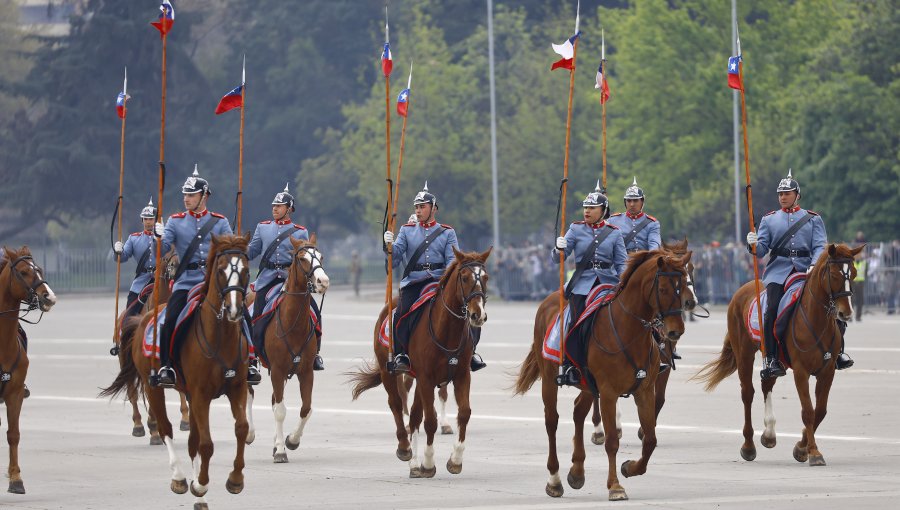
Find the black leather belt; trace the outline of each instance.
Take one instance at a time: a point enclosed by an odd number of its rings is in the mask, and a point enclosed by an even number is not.
[[[283,270],[289,268],[293,262],[289,262],[285,264],[279,264],[273,263],[269,261],[264,261],[260,264],[262,268],[267,269]]]
[[[772,250],[772,253],[777,256],[794,258],[803,257],[811,257],[811,252],[807,250],[791,250],[782,248],[780,249]]]
[[[608,269],[612,267],[612,263],[604,262],[593,262],[592,265],[594,269]]]
[[[195,263],[191,263],[187,264],[186,269],[189,270],[196,270],[201,269],[206,267],[206,263],[204,262],[193,262]]]
[[[633,253],[639,251],[641,251],[640,248],[631,248],[626,250],[627,253]]]
[[[150,273],[155,272],[156,268],[154,267],[146,267],[142,269],[141,268],[140,274]]]
[[[417,264],[413,267],[415,271],[429,271],[436,270],[445,268],[443,263],[426,263],[424,264]]]

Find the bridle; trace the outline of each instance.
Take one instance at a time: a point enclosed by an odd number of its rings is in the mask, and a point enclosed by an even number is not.
[[[314,245],[305,245],[297,248],[294,255],[296,268],[291,270],[292,274],[294,270],[300,271],[306,279],[306,290],[289,292],[283,289],[282,293],[286,295],[296,295],[303,296],[312,294],[317,292],[314,283],[314,274],[316,269],[323,269],[322,258],[320,254]],[[308,271],[303,269],[300,263],[306,260],[305,255],[309,255],[310,267]],[[304,254],[302,257],[301,252]]]
[[[23,255],[15,259],[9,263],[10,272],[14,276],[16,281],[21,284],[27,293],[26,297],[20,303],[27,304],[26,308],[18,307],[10,310],[0,311],[0,315],[16,312],[24,312],[18,319],[31,324],[39,323],[43,315],[43,311],[38,319],[32,322],[24,318],[30,312],[40,307],[40,298],[37,292],[38,287],[49,284],[42,277],[42,270],[35,264],[31,255]],[[16,269],[17,264],[27,261],[36,276],[35,281],[29,284]],[[9,290],[12,291],[12,277],[9,283]]]
[[[296,268],[292,268],[290,278],[295,279],[294,270],[304,276],[306,280],[306,290],[287,292],[285,283],[281,294],[302,297],[308,296],[312,300],[312,294],[317,292],[313,282],[315,270],[320,269],[324,271],[321,255],[314,245],[304,245],[297,248],[294,256]],[[303,304],[298,309],[297,314],[289,327],[285,328],[282,322],[280,313],[275,314],[276,329],[275,336],[281,340],[290,356],[292,365],[286,376],[289,380],[296,372],[302,358],[298,353],[302,353],[313,337],[315,330],[315,326],[312,322],[312,318],[308,318],[309,323],[309,331],[300,349],[295,353],[287,338],[289,333],[300,324],[301,319],[309,314],[309,305]],[[308,271],[303,269],[300,263],[307,260],[310,267]],[[319,304],[320,314],[323,306],[325,294],[323,294]],[[310,259],[305,259],[308,254]]]
[[[800,315],[815,341],[815,345],[822,354],[822,366],[811,375],[817,375],[832,358],[831,350],[834,346],[835,336],[833,331],[829,348],[825,349],[822,343],[822,337],[828,327],[836,327],[831,319],[835,319],[837,314],[836,301],[841,298],[852,296],[850,269],[853,265],[853,259],[848,257],[834,258],[829,257],[825,262],[826,268],[818,277],[817,283],[824,289],[824,280],[828,280],[828,300],[826,304],[818,300],[813,292],[809,292],[811,299],[825,310],[827,318],[820,333],[816,333],[801,303],[798,303]],[[843,279],[843,290],[834,291],[830,268],[831,264],[841,264],[840,272]],[[798,343],[795,328],[795,322],[791,320],[791,330],[794,346],[801,352],[809,351],[802,349]],[[807,287],[802,291],[806,293]]]
[[[461,305],[460,314],[455,313],[447,304],[444,295],[444,285],[441,285],[440,291],[442,304],[446,311],[458,319],[465,320],[468,316],[468,305],[470,301],[477,297],[481,297],[484,304],[487,302],[486,286],[484,282],[483,277],[487,275],[484,263],[475,261],[462,264],[456,275]],[[464,269],[468,269],[472,272],[475,282],[470,293],[464,295],[463,288],[462,274]]]
[[[249,280],[249,272],[244,273],[239,266],[242,260],[248,261],[245,250],[235,249],[228,249],[216,253],[215,261],[215,265],[218,269],[218,261],[220,257],[231,255],[238,255],[227,262],[227,267],[225,269],[226,283],[230,282],[233,274],[238,274],[238,285],[228,285],[218,290],[218,295],[220,303],[219,310],[216,314],[216,319],[221,321],[224,316],[225,310],[225,298],[228,293],[232,292],[236,292],[240,294],[241,298],[238,302],[240,307],[244,307],[244,298]],[[218,282],[222,272],[217,269],[217,273],[216,278]]]

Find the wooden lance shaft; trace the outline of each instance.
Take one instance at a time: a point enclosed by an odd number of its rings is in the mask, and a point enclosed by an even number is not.
[[[561,194],[560,227],[560,233],[564,235],[566,224],[566,203],[569,157],[569,150],[574,86],[578,39],[576,38],[573,47],[573,63],[570,72],[570,78],[568,102],[566,127],[564,169],[564,175]],[[560,351],[560,365],[562,365],[565,357],[565,345],[566,337],[564,316],[565,298],[565,251],[559,251],[559,279],[560,283],[559,292],[559,313],[561,340]]]
[[[236,233],[241,236],[242,214],[242,191],[243,179],[244,131],[245,119],[246,97],[246,85],[242,83],[241,94],[242,98],[241,109],[239,143],[239,164],[238,187],[236,209]]]
[[[394,210],[391,180],[390,132],[390,82],[389,75],[385,75],[385,96],[386,114],[385,118],[386,148],[386,176],[387,198],[388,202],[387,207],[388,213]],[[393,309],[392,289],[393,285],[393,273],[392,268],[393,264],[392,249],[392,244],[387,244],[387,267],[386,290],[386,299],[388,314],[388,319],[390,320]],[[394,339],[393,322],[389,330],[389,348],[388,359],[393,361],[394,351]],[[388,221],[388,230],[393,232],[393,220],[389,216]]]
[[[161,222],[163,218],[165,173],[164,153],[165,133],[166,89],[166,67],[167,45],[167,34],[162,35],[162,61],[161,84],[161,122],[159,156],[158,189],[158,204],[157,221]],[[161,254],[162,250],[162,237],[156,237],[154,284],[154,304],[153,309],[154,317],[157,313],[159,304],[160,285],[162,272]],[[159,345],[158,336],[158,319],[154,321],[153,334],[154,345]]]
[[[118,229],[118,234],[117,238],[120,243],[122,239],[122,219],[123,197],[124,164],[125,131],[126,127],[127,107],[127,94],[123,99],[123,113],[121,125],[120,148],[120,167],[119,180],[118,211],[117,215]],[[119,309],[119,295],[121,264],[121,258],[117,255],[115,294],[114,329],[114,343],[119,346],[119,327],[118,323]]]

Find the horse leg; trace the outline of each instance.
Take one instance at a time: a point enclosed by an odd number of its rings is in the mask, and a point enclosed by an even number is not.
[[[296,428],[285,440],[287,448],[294,450],[298,448],[305,427],[311,415],[311,402],[313,387],[314,375],[312,370],[304,368],[298,376],[298,381],[302,403],[300,411],[300,418]]]
[[[745,333],[738,336],[737,342],[733,340],[733,334],[730,330],[726,334],[726,340],[731,344],[736,360],[741,392],[741,397],[744,408],[744,420],[743,433],[744,441],[740,449],[740,456],[747,461],[753,461],[756,457],[757,453],[753,437],[754,433],[752,422],[752,407],[755,391],[753,383],[753,365],[756,351],[750,348],[748,343],[747,349],[740,349],[739,342],[751,342]]]
[[[189,409],[187,401],[184,393],[179,392],[180,402],[181,421],[180,422],[179,429],[182,431],[186,431],[190,430],[189,415]]]
[[[248,431],[246,443],[248,445],[252,444],[255,439],[255,428],[253,420],[253,405],[255,394],[253,387],[248,385],[248,392],[246,409],[246,413],[248,424]]]
[[[434,384],[426,380],[417,380],[416,391],[416,396],[421,408],[424,413],[424,425],[426,436],[426,444],[423,461],[419,469],[410,473],[410,478],[432,478],[436,472],[436,467],[434,463],[434,438],[437,427],[437,414],[434,405]]]
[[[762,381],[761,385],[765,404],[764,408],[765,410],[764,422],[765,428],[761,436],[761,444],[767,448],[773,448],[776,444],[776,437],[775,428],[776,420],[774,410],[773,388],[777,378],[770,378]],[[808,397],[808,386],[807,388],[807,399]]]
[[[398,384],[398,388],[399,392],[402,402],[403,409],[403,413],[407,418],[410,414],[408,400],[411,389],[414,382],[413,378],[407,375],[403,375],[401,378],[402,383]]]
[[[572,466],[567,477],[568,484],[574,489],[579,489],[583,487],[585,480],[584,462],[586,457],[583,434],[584,430],[584,423],[587,415],[596,400],[590,392],[581,392],[576,398],[573,413],[573,420],[575,427],[575,431],[573,439],[574,447],[572,457]]]
[[[146,433],[145,429],[142,423],[142,417],[138,406],[139,396],[138,398],[137,386],[130,381],[127,386],[127,398],[132,407],[132,417],[133,425],[132,436],[137,437],[143,437]]]
[[[166,409],[164,389],[157,387],[150,387],[144,383],[148,389],[147,396],[150,407],[149,413],[156,423],[157,438],[161,438],[167,449],[169,460],[169,464],[172,474],[170,488],[175,494],[183,494],[187,492],[188,484],[185,476],[180,466],[180,462],[176,453],[174,444],[172,426],[168,419]]]
[[[418,397],[417,393],[412,393],[413,400],[413,404],[410,410],[409,424],[405,431],[408,432],[410,440],[410,455],[408,459],[410,471],[410,478],[419,471],[420,465],[418,454],[418,447],[419,431],[423,418],[423,411],[421,401]]]
[[[548,369],[542,370],[542,397],[544,404],[545,427],[548,438],[548,451],[547,468],[550,474],[548,481],[545,487],[545,492],[552,497],[562,497],[564,490],[559,474],[559,463],[557,451],[556,438],[559,416],[557,408],[558,388],[555,381],[556,373],[556,365],[550,365]]]
[[[286,418],[287,411],[284,399],[284,392],[286,384],[286,377],[281,369],[277,366],[273,366],[270,378],[273,390],[272,395],[272,408],[275,421],[275,428],[273,454],[273,463],[288,463],[288,458],[285,450],[284,437],[284,422]]]
[[[602,428],[601,418],[599,404],[599,398],[594,398],[593,402],[592,421],[594,428],[591,438],[592,443],[596,445],[603,445],[605,440],[605,435]]]
[[[398,445],[396,452],[396,456],[402,461],[409,461],[412,457],[412,451],[410,445],[410,439],[404,421],[404,400],[401,394],[397,376],[390,374],[382,367],[381,372],[382,384],[388,396],[388,404],[394,418],[395,422]]]
[[[159,434],[157,418],[154,413],[153,406],[149,404],[149,394],[152,389],[149,385],[142,380],[141,384],[143,385],[144,393],[147,397],[147,425],[150,435],[149,445],[163,445],[164,443]]]
[[[800,440],[794,447],[794,458],[800,462],[809,461],[809,466],[822,466],[826,465],[824,458],[818,449],[815,440],[814,433],[827,412],[827,398],[833,376],[833,372],[829,375],[824,375],[816,381],[816,403],[815,408],[809,395],[809,384],[808,379],[809,375],[805,373],[801,374],[795,368],[794,377],[801,404],[801,414],[804,425]]]
[[[14,395],[10,395],[6,400],[8,429],[7,434],[7,439],[9,447],[9,458],[8,475],[9,481],[8,492],[16,494],[25,494],[24,484],[21,477],[21,473],[18,461],[18,448],[20,437],[19,421],[22,404],[24,397],[24,386]]]
[[[665,403],[665,394],[668,380],[671,370],[668,370],[663,373],[658,375],[655,387],[655,416],[658,418],[660,412]],[[644,435],[643,428],[639,426],[638,433],[638,437],[643,440]]]
[[[463,453],[465,449],[465,444],[467,427],[471,414],[470,394],[471,376],[471,372],[465,371],[464,375],[458,382],[454,382],[454,394],[458,409],[457,417],[457,421],[459,433],[457,441],[453,447],[453,451],[447,463],[447,469],[452,474],[460,474],[462,467]],[[442,388],[444,396],[442,403],[442,411],[446,401],[446,387]]]
[[[619,437],[613,433],[615,427],[618,395],[614,392],[607,388],[601,388],[600,401],[601,415],[604,428],[606,435],[605,448],[608,459],[608,475],[607,486],[609,493],[609,501],[627,500],[628,496],[618,480],[616,461],[616,456],[619,445]]]
[[[449,435],[453,434],[453,429],[447,418],[446,408],[448,399],[448,394],[447,387],[446,386],[439,388],[438,395],[440,403],[440,418],[439,418],[442,435]]]
[[[244,453],[249,426],[246,416],[247,393],[244,389],[244,385],[235,385],[228,393],[230,403],[233,417],[235,421],[235,434],[237,446],[233,464],[233,468],[226,481],[226,488],[230,494],[238,494],[244,489],[244,477],[242,472],[245,466]]]
[[[640,427],[644,432],[642,440],[642,448],[641,457],[637,461],[627,460],[621,465],[621,472],[623,476],[628,477],[645,474],[649,460],[657,444],[657,439],[655,431],[656,423],[656,411],[655,386],[644,385],[634,394],[634,398],[638,413]]]
[[[199,470],[195,459],[194,465],[195,469],[195,479],[190,482],[190,490],[193,495],[198,498],[194,505],[201,505],[206,503],[204,497],[209,488],[209,461],[213,453],[214,447],[211,438],[209,427],[209,407],[210,403],[208,397],[197,392],[192,394],[191,408],[190,413],[192,422],[197,431],[197,435],[199,459]]]

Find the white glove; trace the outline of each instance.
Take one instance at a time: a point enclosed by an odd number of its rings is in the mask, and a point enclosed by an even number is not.
[[[807,270],[806,272],[807,274],[811,273],[814,267],[814,265],[810,265]]]
[[[164,233],[164,227],[163,223],[159,222],[158,221],[155,225],[154,230],[156,236],[158,237],[162,237]]]
[[[558,237],[556,240],[556,245],[557,249],[561,250],[565,250],[567,247],[567,241],[565,237]]]
[[[391,244],[394,240],[394,236],[392,232],[390,231],[385,231],[383,237],[384,242],[387,244]]]
[[[758,241],[758,236],[756,232],[751,231],[747,233],[746,239],[747,243],[752,246],[756,245]]]
[[[121,255],[123,252],[124,244],[120,241],[116,241],[114,244],[113,250],[117,255]]]

